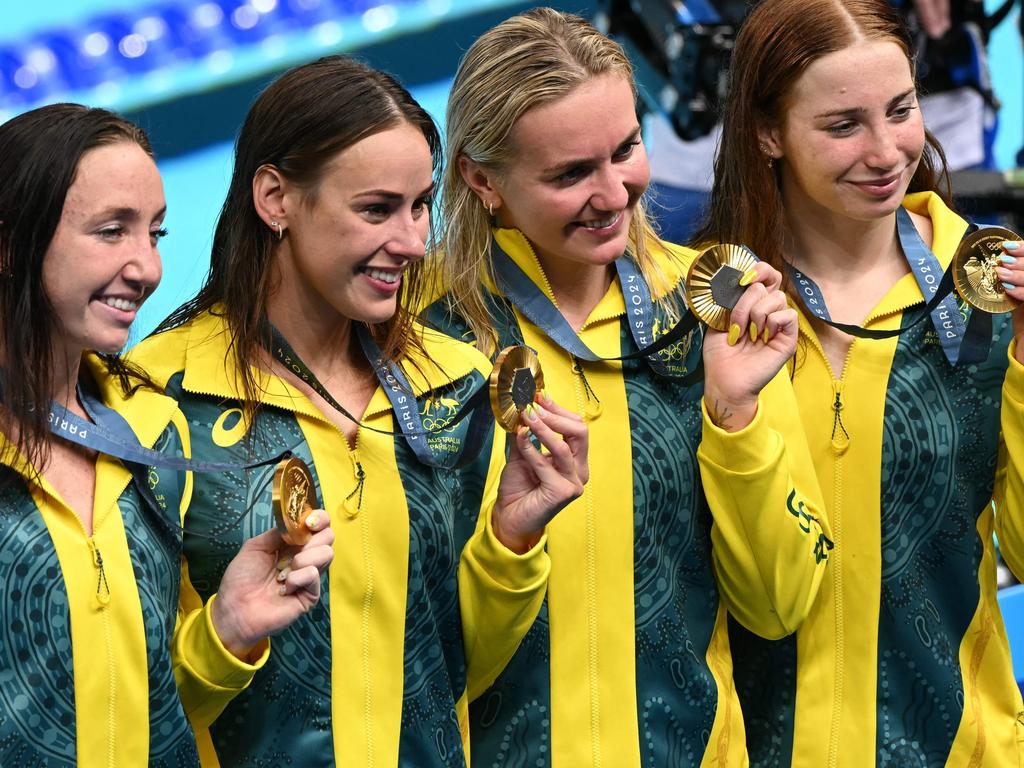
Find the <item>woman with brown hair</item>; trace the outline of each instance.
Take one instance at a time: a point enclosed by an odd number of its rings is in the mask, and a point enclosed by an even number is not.
[[[238,137],[233,177],[214,237],[209,278],[200,293],[139,348],[136,359],[177,398],[192,427],[195,456],[248,462],[287,449],[310,466],[316,491],[338,534],[321,608],[280,635],[267,666],[209,729],[220,765],[302,762],[336,766],[463,765],[468,687],[480,687],[500,671],[538,611],[549,572],[543,528],[560,507],[579,495],[586,480],[587,431],[580,419],[550,403],[524,413],[525,427],[507,441],[495,433],[484,392],[491,365],[473,347],[424,328],[407,311],[419,294],[440,140],[431,118],[393,78],[346,57],[333,56],[289,70],[260,93]],[[186,524],[184,548],[193,582],[203,600],[244,534],[234,522],[248,510],[245,527],[271,521],[272,492],[263,476],[239,473],[199,477]],[[546,450],[534,448],[529,431]]]
[[[687,319],[682,285],[695,252],[658,240],[646,218],[644,196],[650,175],[637,117],[632,69],[621,47],[579,17],[541,8],[508,19],[482,35],[468,50],[457,71],[447,110],[447,144],[451,157],[444,189],[445,246],[435,265],[448,289],[426,315],[443,329],[473,339],[488,354],[507,344],[526,343],[542,357],[547,392],[586,414],[593,442],[591,482],[548,529],[551,576],[545,608],[509,666],[471,707],[473,765],[608,766],[742,764],[745,759],[742,718],[732,685],[726,626],[727,608],[755,631],[777,638],[795,630],[813,600],[831,548],[784,364],[795,346],[795,315],[777,288],[781,276],[764,264],[743,273],[729,331],[690,332],[658,353],[649,347]]]
[[[997,603],[994,531],[1010,567],[1024,575],[1019,511],[1024,500],[1019,468],[1010,460],[1021,439],[1024,396],[1019,335],[1024,329],[1024,309],[992,317],[937,289],[969,225],[949,208],[942,151],[924,129],[917,100],[910,38],[899,17],[886,0],[763,0],[748,18],[736,42],[710,214],[698,242],[741,241],[788,277],[792,303],[800,310],[800,341],[791,371],[802,418],[837,543],[818,601],[797,634],[773,644],[735,627],[730,635],[753,764],[769,766],[1018,765],[1023,728],[1018,718],[1022,708]],[[1022,269],[1009,270],[1020,243],[1003,243],[999,293],[1024,299]]]
[[[119,356],[138,310],[162,277],[158,247],[166,211],[162,185],[148,139],[140,129],[108,111],[68,103],[40,107],[0,125],[0,353],[0,612],[0,765],[9,766],[196,765],[199,756],[190,723],[212,720],[267,659],[266,635],[277,632],[317,603],[321,570],[330,562],[333,535],[323,514],[307,523],[313,534],[305,547],[287,548],[276,530],[255,530],[209,590],[218,594],[205,607],[189,602],[188,574],[181,571],[181,521],[192,494],[189,430],[181,413],[140,371]],[[293,557],[293,571],[279,582],[276,564],[282,553]]]

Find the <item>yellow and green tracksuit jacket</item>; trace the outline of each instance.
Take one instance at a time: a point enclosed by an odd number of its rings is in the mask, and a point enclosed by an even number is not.
[[[1013,334],[1009,315],[994,315],[991,354],[980,364],[950,366],[929,318],[899,337],[885,340],[854,339],[841,375],[836,379],[804,314],[793,383],[837,544],[816,605],[796,635],[771,644],[738,630],[732,633],[737,683],[744,706],[752,763],[761,766],[842,767],[886,766],[1015,767],[1021,764],[1024,709],[1013,677],[1006,635],[997,604],[994,531],[1010,564],[1024,562],[1019,520],[1024,502],[1020,473],[1007,460],[1000,440],[1019,453],[1024,437],[1024,370],[1015,362],[1007,372],[1007,349]],[[930,192],[907,196],[903,206],[932,220],[932,251],[946,268],[968,225]],[[915,318],[924,302],[913,274],[900,278],[863,324],[876,329],[900,328]]]
[[[248,682],[256,668],[240,663],[220,645],[206,611],[179,609],[179,582],[181,578],[181,512],[187,504],[192,485],[187,474],[150,469],[147,476],[155,498],[167,507],[162,518],[140,497],[129,470],[118,460],[102,454],[97,459],[92,535],[49,483],[18,456],[0,467],[0,605],[0,766],[77,766],[81,768],[122,768],[126,766],[195,766],[198,762],[197,746],[186,715],[210,718]],[[143,445],[179,456],[188,452],[188,432],[173,400],[145,389],[126,399],[98,356],[86,355],[81,374],[95,379],[102,401],[125,417]],[[181,686],[182,700],[176,692],[176,677]]]
[[[586,414],[590,433],[590,480],[582,497],[563,509],[547,529],[552,567],[547,598],[538,620],[505,671],[471,706],[473,768],[515,765],[563,768],[698,765],[738,766],[746,764],[742,717],[734,688],[726,619],[728,607],[754,630],[775,638],[792,632],[808,612],[825,569],[830,536],[797,415],[797,406],[785,371],[762,392],[755,421],[734,435],[716,428],[702,413],[702,385],[685,386],[654,374],[646,361],[577,362],[516,311],[491,285],[488,300],[500,347],[524,343],[538,351],[548,392],[560,404]],[[599,356],[615,357],[637,350],[626,324],[623,294],[616,278],[579,333],[584,343]],[[554,297],[530,244],[518,230],[495,230],[497,242],[550,299]],[[660,260],[671,286],[677,287],[695,253],[665,244],[671,253]],[[427,308],[426,319],[455,335],[467,334],[465,322],[449,314],[444,297]],[[663,353],[664,359],[693,368],[702,352],[686,339]],[[671,320],[659,315],[656,336],[670,328]]]
[[[134,358],[176,399],[188,420],[195,457],[243,463],[275,456],[287,449],[310,465],[321,504],[330,515],[336,536],[334,561],[325,575],[320,604],[274,640],[269,662],[209,729],[221,765],[384,766],[464,766],[468,721],[467,686],[485,686],[507,662],[539,610],[550,567],[543,540],[525,556],[516,555],[499,544],[488,523],[505,457],[504,437],[490,432],[476,461],[459,470],[434,469],[419,462],[402,437],[360,428],[353,451],[340,430],[301,393],[284,380],[269,374],[255,425],[244,419],[227,325],[221,316],[207,312],[180,328],[152,337],[135,349]],[[184,548],[193,585],[205,600],[244,539],[272,527],[271,465],[256,470],[197,476],[185,526]],[[487,379],[490,363],[472,347],[424,328],[423,342],[429,356],[404,367],[427,429],[441,429],[437,445],[458,448],[469,421],[443,426]],[[378,386],[362,419],[364,425],[390,433],[398,428],[384,390]],[[203,763],[212,766],[216,758],[204,752]]]

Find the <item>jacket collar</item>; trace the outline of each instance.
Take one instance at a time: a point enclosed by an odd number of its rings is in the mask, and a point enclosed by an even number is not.
[[[225,318],[214,309],[194,319],[189,325],[185,342],[185,371],[182,385],[188,392],[236,400],[243,399],[241,383],[236,377],[237,359],[231,347],[231,334]],[[445,386],[477,370],[484,372],[490,367],[483,355],[468,345],[417,324],[417,329],[421,336],[426,355],[414,354],[403,364],[402,368],[416,397]],[[262,403],[323,420],[323,415],[304,394],[283,378],[254,368],[254,372],[263,390]],[[368,418],[391,410],[392,406],[383,388],[378,385],[364,415]]]
[[[520,230],[512,228],[493,228],[492,235],[502,249],[557,308],[558,304],[542,266],[531,243]],[[650,253],[666,253],[666,257],[657,259],[666,279],[650,286],[653,298],[657,300],[673,290],[685,276],[685,269],[694,256],[692,250],[654,239],[649,243]],[[584,327],[596,322],[624,315],[626,310],[624,297],[618,279],[612,281],[608,290],[591,312]],[[489,273],[484,280],[485,288],[496,294],[500,293]]]
[[[88,375],[95,384],[101,402],[125,418],[143,447],[151,448],[170,423],[178,405],[173,399],[145,387],[138,388],[133,395],[127,396],[123,393],[116,378],[108,374],[106,365],[97,353],[86,351],[82,357],[80,375]],[[26,459],[20,453],[16,455],[6,450],[10,444],[6,436],[0,435],[0,445],[4,447],[5,464],[26,477],[34,474]]]

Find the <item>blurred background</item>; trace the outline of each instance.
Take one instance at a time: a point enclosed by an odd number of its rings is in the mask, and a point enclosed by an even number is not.
[[[6,0],[0,32],[0,121],[47,102],[72,101],[115,109],[147,130],[152,139],[166,188],[169,236],[163,241],[164,282],[143,309],[132,335],[135,342],[198,289],[206,273],[213,229],[230,176],[233,139],[256,92],[285,69],[326,54],[348,52],[398,76],[441,124],[451,77],[462,54],[477,35],[508,16],[537,4],[499,0],[47,0],[14,4]],[[1024,64],[1020,0],[895,0],[917,38],[923,111],[928,127],[941,139],[950,160],[958,208],[977,220],[1024,230]],[[625,45],[637,69],[660,223],[668,240],[686,241],[710,187],[718,107],[735,32],[751,0],[596,0],[550,4],[588,17]],[[1012,646],[1024,645],[1024,589],[1003,569],[1001,598]],[[1017,679],[1024,680],[1024,647],[1014,647]]]

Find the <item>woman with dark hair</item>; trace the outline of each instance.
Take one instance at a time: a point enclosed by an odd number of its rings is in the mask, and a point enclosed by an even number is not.
[[[159,283],[161,268],[157,247],[165,211],[162,183],[143,131],[106,111],[67,103],[35,109],[0,126],[0,360],[3,369],[0,421],[0,764],[7,766],[195,765],[199,757],[189,720],[209,721],[266,660],[266,635],[277,631],[317,602],[320,570],[331,560],[333,535],[323,514],[307,525],[317,532],[304,548],[288,550],[298,564],[283,585],[276,580],[281,537],[275,530],[249,540],[223,574],[217,599],[203,608],[178,597],[189,589],[181,574],[181,519],[192,491],[191,476],[175,470],[190,450],[187,426],[172,400],[157,392],[145,376],[118,357],[138,309]]]
[[[468,696],[498,674],[537,613],[547,581],[544,526],[560,507],[580,494],[586,478],[587,432],[580,419],[546,400],[529,408],[524,423],[548,451],[542,455],[522,429],[506,446],[487,410],[473,409],[491,366],[473,347],[423,328],[406,311],[419,294],[440,140],[430,117],[392,77],[337,55],[290,70],[269,86],[255,101],[238,136],[233,177],[215,234],[209,278],[198,296],[165,323],[166,330],[140,345],[137,359],[177,398],[191,425],[195,455],[242,462],[288,448],[311,468],[319,495],[339,534],[322,608],[284,633],[266,667],[209,730],[221,764],[281,764],[292,758],[327,765],[463,765]],[[270,520],[271,492],[241,474],[199,477],[186,525],[185,550],[194,584],[214,583],[243,534],[227,525],[222,505],[253,509],[250,525]]]
[[[793,636],[772,644],[734,627],[731,638],[752,763],[766,766],[1017,765],[1022,756],[1022,704],[996,599],[995,532],[1009,566],[1024,576],[1024,545],[1019,512],[1024,501],[1019,465],[1011,460],[1022,435],[1024,309],[992,317],[936,290],[969,226],[949,207],[942,151],[925,130],[917,102],[910,37],[887,0],[763,0],[749,17],[737,38],[710,214],[697,242],[742,242],[789,277],[791,301],[800,311],[800,341],[791,369],[802,419],[826,501],[836,543],[825,582],[808,619]],[[1013,256],[1020,243],[1003,243],[999,293],[1024,300],[1024,275]]]
[[[777,638],[795,630],[813,602],[831,547],[785,366],[796,343],[796,316],[777,289],[782,276],[763,263],[744,270],[731,286],[737,295],[728,330],[691,331],[660,352],[642,351],[684,321],[684,278],[697,253],[658,239],[646,218],[644,196],[650,174],[636,112],[634,74],[622,48],[579,17],[542,7],[508,19],[482,35],[468,50],[456,73],[446,119],[450,160],[444,190],[445,250],[437,262],[449,293],[427,311],[440,328],[473,338],[488,354],[507,344],[526,343],[541,354],[548,393],[586,413],[593,442],[591,480],[582,496],[548,528],[552,569],[545,608],[509,665],[471,709],[473,765],[637,766],[744,764],[743,721],[731,679],[727,610],[757,632]]]

